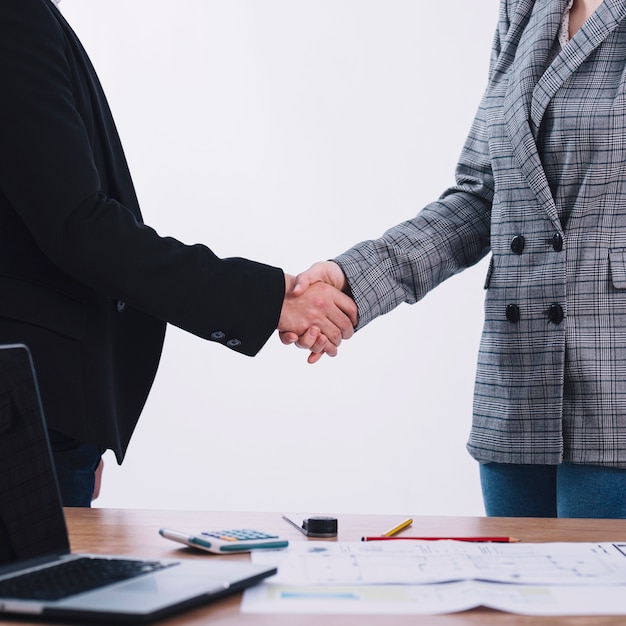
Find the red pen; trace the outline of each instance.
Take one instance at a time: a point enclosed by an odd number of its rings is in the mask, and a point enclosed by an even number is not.
[[[413,540],[428,541],[449,540],[471,542],[485,542],[508,543],[515,543],[521,540],[513,537],[424,537],[394,536],[390,537],[382,536],[374,536],[370,537],[366,536],[362,537],[362,541],[401,540]]]

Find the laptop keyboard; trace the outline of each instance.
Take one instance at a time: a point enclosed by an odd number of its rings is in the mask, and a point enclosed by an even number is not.
[[[163,563],[156,561],[145,561],[91,557],[80,557],[47,568],[26,573],[0,582],[0,597],[14,599],[51,601],[63,599],[69,596],[99,588],[109,584],[126,580],[157,571],[173,565],[173,563]]]

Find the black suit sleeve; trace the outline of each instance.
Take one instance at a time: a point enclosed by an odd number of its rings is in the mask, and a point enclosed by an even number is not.
[[[220,259],[205,244],[186,245],[170,237],[162,237],[142,221],[120,142],[104,96],[87,56],[69,27],[49,0],[3,0],[0,15],[0,203],[17,213],[46,257],[57,267],[76,280],[112,298],[120,300],[152,316],[209,339],[216,330],[241,341],[232,348],[250,355],[257,353],[277,325],[284,294],[284,276],[282,270],[241,258]],[[24,279],[24,268],[13,267],[8,272]]]

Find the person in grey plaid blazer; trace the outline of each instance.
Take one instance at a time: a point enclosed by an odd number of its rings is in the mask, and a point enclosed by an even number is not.
[[[412,219],[393,227],[378,239],[362,242],[330,262],[316,264],[297,278],[302,289],[317,279],[329,282],[351,294],[358,306],[359,328],[404,302],[414,303],[441,282],[492,253],[486,281],[485,320],[478,361],[469,452],[480,464],[486,514],[509,516],[626,517],[626,1],[617,0],[502,0],[492,53],[488,85],[458,163],[455,185]],[[295,336],[284,335],[283,342],[296,342]],[[308,357],[313,363],[321,354]]]

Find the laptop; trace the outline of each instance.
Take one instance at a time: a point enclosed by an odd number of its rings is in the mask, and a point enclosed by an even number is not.
[[[25,615],[29,618],[81,620],[91,622],[146,622],[224,597],[253,585],[276,572],[276,568],[257,565],[242,560],[206,559],[158,559],[71,553],[68,535],[32,359],[25,345],[1,345],[0,350],[0,615]]]

